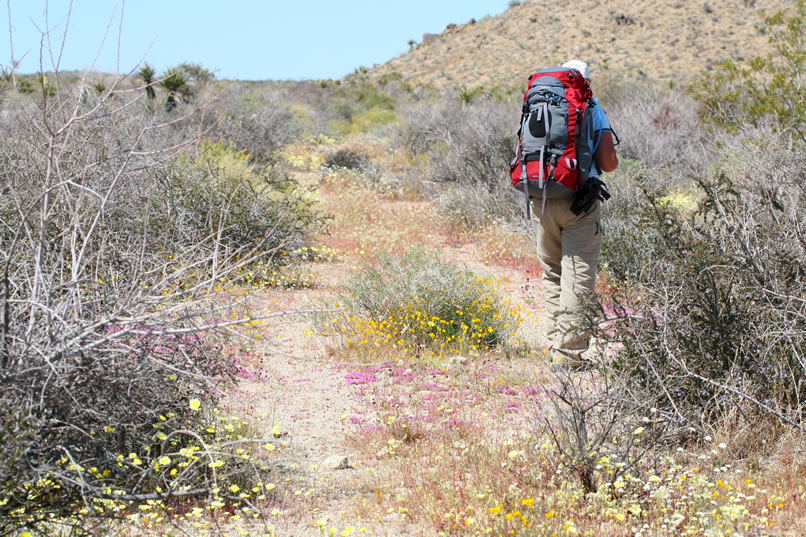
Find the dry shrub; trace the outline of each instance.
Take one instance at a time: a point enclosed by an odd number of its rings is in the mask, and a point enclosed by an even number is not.
[[[399,134],[399,143],[413,155],[427,155],[426,180],[434,184],[431,195],[438,200],[445,213],[474,226],[485,224],[497,219],[510,219],[520,214],[509,179],[507,164],[512,157],[517,127],[518,113],[514,106],[487,99],[482,99],[464,104],[450,97],[443,97],[440,101],[419,103],[401,111],[403,125]]]
[[[803,429],[803,403],[806,392],[806,309],[803,301],[806,248],[803,231],[806,223],[803,201],[806,194],[806,161],[800,153],[788,152],[773,134],[764,139],[746,141],[728,149],[711,177],[697,181],[696,209],[683,209],[665,201],[661,193],[646,188],[646,196],[632,219],[633,231],[606,240],[619,242],[620,247],[606,249],[608,267],[626,276],[622,296],[616,297],[605,313],[623,317],[619,322],[597,327],[598,336],[621,345],[611,367],[631,373],[634,388],[682,432],[711,433],[729,419],[739,428],[774,418]],[[765,170],[762,174],[745,170]]]
[[[216,123],[209,132],[208,137],[222,140],[248,152],[255,162],[262,164],[273,162],[275,152],[298,137],[303,128],[302,122],[282,93],[267,83],[254,87],[231,81],[217,98],[220,102]]]
[[[212,328],[233,322],[227,301],[210,301],[211,294],[222,282],[237,283],[245,266],[278,258],[283,251],[295,248],[315,220],[298,185],[256,172],[230,147],[197,145],[201,102],[180,106],[170,115],[113,86],[97,97],[80,86],[74,90],[63,85],[50,97],[31,99],[19,96],[1,104],[0,121],[8,136],[0,152],[0,257],[3,271],[0,275],[0,409],[7,417],[0,436],[0,534],[24,527],[46,530],[43,520],[58,520],[81,525],[80,508],[89,516],[116,517],[126,512],[114,502],[209,494],[234,465],[219,471],[196,460],[207,456],[228,457],[205,452],[214,444],[196,434],[197,409],[215,402],[231,378],[232,364],[222,356],[220,338]],[[158,462],[166,457],[175,461],[181,448],[193,444],[197,450],[182,468]]]
[[[573,474],[586,494],[611,486],[625,475],[639,475],[645,471],[645,456],[663,443],[668,429],[657,419],[657,409],[651,406],[652,401],[644,398],[642,393],[631,386],[629,372],[608,371],[605,375],[596,370],[582,372],[558,368],[553,371],[553,381],[549,399],[551,406],[548,412],[542,409],[536,420],[540,437],[549,439],[554,448],[568,464],[568,471]]]
[[[330,154],[325,160],[324,167],[336,170],[340,168],[355,170],[361,170],[366,168],[370,162],[369,156],[365,153],[347,148],[341,148]]]
[[[674,182],[684,182],[689,175],[702,176],[716,155],[715,146],[699,125],[697,113],[698,103],[680,90],[662,89],[654,85],[634,83],[625,83],[606,87],[600,99],[621,142],[618,148],[620,155],[640,161],[645,168]]]

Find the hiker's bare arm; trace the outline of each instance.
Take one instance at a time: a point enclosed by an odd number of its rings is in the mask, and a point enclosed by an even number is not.
[[[618,166],[618,159],[613,141],[612,133],[609,131],[604,131],[600,142],[595,154],[597,163],[604,172],[613,172]]]

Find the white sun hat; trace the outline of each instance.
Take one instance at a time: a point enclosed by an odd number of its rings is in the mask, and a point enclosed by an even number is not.
[[[561,65],[562,67],[571,68],[575,69],[581,73],[586,80],[590,80],[590,74],[588,65],[584,62],[579,60],[570,60]]]

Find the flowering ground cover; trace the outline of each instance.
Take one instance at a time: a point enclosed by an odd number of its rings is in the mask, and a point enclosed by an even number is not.
[[[273,417],[264,423],[278,422],[283,435],[282,475],[272,495],[271,527],[276,535],[589,535],[593,536],[718,535],[800,535],[804,530],[806,471],[798,438],[771,447],[752,460],[741,460],[732,453],[731,438],[713,435],[688,444],[656,445],[638,460],[622,459],[607,452],[592,453],[596,490],[586,494],[575,462],[551,435],[552,399],[562,388],[557,377],[549,371],[539,334],[541,313],[537,275],[527,259],[528,239],[514,235],[501,255],[481,255],[485,243],[475,231],[456,236],[424,202],[384,199],[349,172],[331,172],[320,195],[334,215],[330,236],[321,237],[324,246],[339,254],[310,264],[315,283],[304,289],[286,288],[265,296],[271,310],[321,308],[331,312],[318,320],[301,317],[283,327],[252,327],[261,337],[243,360],[253,371],[247,384],[230,398],[243,412]],[[504,330],[508,344],[477,345],[470,314],[466,341],[460,346],[434,328],[454,321],[427,312],[426,301],[405,301],[379,319],[346,308],[351,279],[384,253],[398,251],[407,236],[416,244],[434,247],[460,270],[470,267],[484,278],[468,280],[502,301],[513,325]],[[637,443],[651,433],[652,414],[621,441]],[[349,460],[342,467],[323,464],[333,454]],[[391,226],[405,233],[386,233]],[[583,381],[595,386],[594,375]]]
[[[329,235],[318,236],[296,281],[293,276],[259,277],[234,287],[220,281],[220,300],[236,302],[234,335],[225,352],[239,381],[217,408],[204,408],[196,398],[188,401],[190,411],[202,417],[195,440],[149,462],[158,474],[203,464],[213,471],[240,458],[258,473],[223,482],[206,502],[163,501],[158,498],[108,504],[126,512],[126,523],[110,527],[120,535],[370,535],[669,536],[802,535],[806,530],[806,467],[799,437],[759,450],[756,458],[741,460],[732,453],[731,437],[714,435],[686,444],[655,445],[636,460],[606,451],[590,453],[596,489],[586,494],[578,463],[567,450],[567,439],[556,438],[554,402],[563,380],[550,371],[540,335],[542,311],[538,273],[527,237],[500,230],[473,230],[449,225],[428,202],[390,198],[375,191],[350,170],[320,170],[324,158],[309,155],[331,146],[319,140],[303,150],[290,148],[284,152],[302,182],[322,182],[320,205],[333,215]],[[417,279],[414,262],[395,265],[415,244],[441,260],[423,264],[445,279],[433,287]],[[654,416],[649,412],[645,424],[633,429],[619,442],[638,445],[651,434]],[[121,464],[142,465],[147,454],[123,453]],[[585,373],[579,382],[593,390],[601,379]],[[439,297],[455,295],[457,300],[440,309]],[[361,306],[361,297],[382,309]]]

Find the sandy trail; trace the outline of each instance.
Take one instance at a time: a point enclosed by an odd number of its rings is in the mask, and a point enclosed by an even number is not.
[[[264,425],[261,434],[269,435],[274,424],[281,431],[277,441],[284,443],[273,478],[280,493],[278,504],[279,515],[270,517],[278,535],[319,535],[318,521],[326,521],[326,528],[336,528],[337,534],[347,528],[364,529],[367,536],[431,535],[434,529],[420,527],[397,513],[369,516],[363,506],[374,500],[373,477],[383,472],[383,458],[369,456],[356,449],[356,435],[347,418],[369,424],[379,419],[362,385],[349,380],[350,373],[361,370],[366,364],[334,361],[332,349],[340,342],[313,333],[314,321],[310,315],[291,315],[270,326],[254,344],[251,350],[254,379],[243,381],[230,396],[230,401]],[[310,288],[253,292],[251,297],[258,308],[267,311],[296,311],[321,308],[323,298],[336,298],[346,281],[374,251],[399,251],[402,245],[418,244],[438,249],[443,259],[466,265],[478,273],[503,279],[510,298],[540,319],[542,314],[534,269],[490,265],[483,262],[482,246],[457,235],[453,229],[428,220],[438,219],[429,203],[378,199],[370,190],[361,190],[361,201],[345,200],[342,193],[323,190],[319,194],[324,208],[335,217],[331,235],[321,237],[322,242],[343,251],[334,261],[309,263],[302,270],[313,274],[314,287]],[[540,321],[526,325],[522,336],[532,343],[539,341]],[[307,174],[302,181],[316,180],[314,174]],[[408,228],[429,229],[428,233],[418,233]]]

